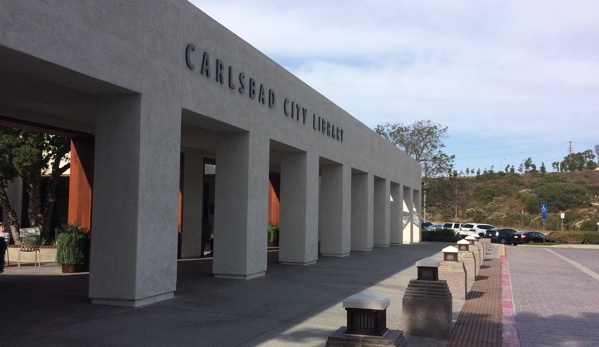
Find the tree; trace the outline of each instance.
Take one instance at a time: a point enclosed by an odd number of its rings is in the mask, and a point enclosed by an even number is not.
[[[583,152],[573,153],[571,155],[565,156],[563,161],[561,163],[561,167],[562,171],[576,171],[593,170],[597,168],[598,164],[594,161],[595,157],[592,150],[589,149]]]
[[[523,173],[524,169],[524,163],[521,163],[519,166],[518,171],[519,173]]]
[[[529,157],[524,163],[524,168],[525,172],[528,172],[534,164],[533,163],[531,158]],[[536,171],[536,167],[535,165],[535,169]]]
[[[0,153],[4,153],[0,171],[0,204],[7,213],[14,241],[19,240],[19,232],[20,225],[16,214],[8,199],[5,189],[10,181],[17,177],[21,177],[24,181],[29,200],[28,211],[28,219],[31,226],[42,227],[42,237],[46,237],[49,233],[49,224],[55,201],[55,192],[60,176],[71,166],[61,162],[69,159],[70,140],[60,136],[42,133],[36,133],[24,130],[0,127]],[[47,182],[44,199],[41,198],[42,175],[49,175]]]
[[[545,172],[546,174],[546,168],[544,164],[544,162],[541,163],[540,172],[544,174]]]
[[[9,183],[13,181],[18,175],[18,173],[12,164],[13,154],[8,148],[10,148],[10,142],[5,142],[3,136],[0,135],[0,205],[8,217],[8,223],[13,239],[17,240],[19,233],[19,225],[17,213],[10,204],[6,189]]]
[[[437,177],[452,171],[454,163],[455,155],[448,156],[442,150],[445,146],[442,141],[447,131],[447,126],[433,123],[429,120],[424,121],[417,121],[409,126],[402,123],[387,123],[384,125],[377,125],[374,130],[397,147],[404,151],[422,165],[422,175],[424,178]]]
[[[428,201],[427,203],[428,207],[435,207],[439,209],[444,218],[448,219],[454,216],[456,216],[458,208],[462,203],[464,192],[464,188],[468,180],[462,179],[462,175],[454,171],[447,177],[438,177],[429,180],[428,189]]]
[[[559,172],[560,170],[560,162],[556,162],[558,161],[552,163],[552,168],[553,166],[554,171]]]
[[[594,151],[596,155],[598,163],[599,163],[599,144],[596,144],[594,147]]]
[[[505,167],[504,171],[507,173],[508,173],[510,169],[510,165],[509,164]]]

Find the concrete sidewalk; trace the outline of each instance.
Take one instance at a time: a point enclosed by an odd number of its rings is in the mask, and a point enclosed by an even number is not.
[[[374,249],[369,252],[352,252],[351,256],[343,258],[321,257],[316,264],[308,266],[280,265],[276,261],[277,252],[270,253],[267,275],[250,281],[242,281],[212,278],[210,259],[183,260],[179,262],[177,288],[174,299],[139,308],[124,308],[91,304],[87,298],[88,274],[63,275],[55,264],[45,264],[42,268],[9,266],[0,278],[0,304],[3,320],[0,338],[2,345],[13,346],[187,346],[324,346],[328,336],[346,323],[346,314],[341,305],[343,299],[364,289],[369,289],[389,297],[392,302],[387,312],[387,324],[390,329],[402,329],[401,304],[405,289],[410,279],[416,278],[415,262],[426,257],[442,258],[441,249],[453,243],[422,243]],[[446,346],[447,340],[425,339],[409,337],[409,344],[419,346]],[[453,307],[455,321],[464,302],[454,300]]]

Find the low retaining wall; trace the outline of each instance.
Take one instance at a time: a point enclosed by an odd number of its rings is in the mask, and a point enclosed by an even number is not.
[[[41,247],[38,256],[41,263],[52,263],[56,261],[56,247]],[[16,265],[18,260],[20,247],[11,245],[7,249],[10,262],[10,265]],[[22,264],[33,263],[35,259],[35,252],[21,252],[20,256]],[[8,266],[8,263],[4,264]],[[4,259],[7,260],[7,258]]]

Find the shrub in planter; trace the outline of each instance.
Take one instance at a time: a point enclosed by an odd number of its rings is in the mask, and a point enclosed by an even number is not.
[[[279,229],[278,225],[269,222],[268,227],[268,241],[269,245],[274,246],[278,245],[278,239]]]
[[[81,271],[87,260],[87,253],[88,237],[83,228],[77,224],[71,224],[67,225],[62,225],[59,231],[56,241],[57,246],[56,255],[56,262],[63,267],[63,272],[74,272]]]
[[[457,236],[453,230],[449,229],[441,229],[437,231],[432,231],[422,230],[422,241],[445,242],[452,242],[459,241],[462,237]]]

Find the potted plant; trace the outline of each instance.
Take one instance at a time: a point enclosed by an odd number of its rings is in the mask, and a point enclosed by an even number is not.
[[[63,224],[58,231],[59,232],[56,241],[57,246],[56,255],[56,262],[62,266],[62,272],[67,273],[80,272],[86,263],[87,253],[88,237],[83,227],[78,224]]]
[[[270,247],[274,247],[278,246],[279,226],[273,223],[269,222],[268,225],[268,246]]]

